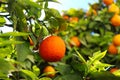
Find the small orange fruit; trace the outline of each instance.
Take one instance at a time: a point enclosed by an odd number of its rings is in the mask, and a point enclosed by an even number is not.
[[[69,16],[68,15],[64,15],[62,16],[64,20],[69,20]]]
[[[46,73],[46,77],[47,76],[51,78],[53,78],[55,76],[55,72],[56,72],[54,68],[55,67],[50,66],[46,66],[43,70],[43,73]]]
[[[92,11],[94,15],[98,15],[97,14],[96,10],[93,9]]]
[[[114,36],[113,39],[113,44],[116,46],[120,46],[120,34],[118,34]]]
[[[116,14],[110,19],[111,24],[116,27],[119,26],[120,26],[120,15]]]
[[[78,37],[76,36],[74,36],[70,38],[70,45],[73,46],[79,47],[81,44],[81,43]]]
[[[73,23],[77,23],[79,19],[77,18],[79,17],[70,17],[70,22]]]
[[[93,15],[95,15],[96,17],[97,13],[95,9],[91,9],[87,11],[86,14],[87,17]]]
[[[40,44],[39,49],[39,53],[42,59],[43,59],[48,62],[54,62],[59,61],[64,57],[66,50],[66,46],[64,42],[61,37],[57,36],[52,36],[54,35],[50,36],[44,39]]]
[[[110,44],[108,48],[108,52],[111,54],[117,54],[118,52],[118,50],[114,44]]]
[[[103,3],[107,5],[109,5],[115,2],[113,1],[115,0],[102,0]]]
[[[110,70],[111,74],[112,73],[117,70],[119,69],[117,68],[113,68],[111,69]]]
[[[108,9],[109,12],[113,12],[114,13],[119,14],[120,11],[119,8],[116,4],[111,4]]]

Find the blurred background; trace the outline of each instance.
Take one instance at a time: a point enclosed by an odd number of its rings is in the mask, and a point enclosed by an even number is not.
[[[49,7],[53,7],[61,12],[63,10],[67,10],[71,8],[76,8],[77,9],[81,8],[85,10],[88,10],[89,8],[89,4],[95,3],[99,1],[97,0],[73,0],[75,1],[71,0],[57,0],[61,3],[59,4],[60,3],[56,4],[58,3],[53,3],[49,4]]]
[[[54,8],[60,11],[61,14],[63,10],[69,10],[70,8],[81,9],[81,8],[86,11],[87,10],[89,9],[89,4],[92,4],[98,2],[98,0],[73,0],[75,1],[69,0],[57,0],[60,2],[58,3],[52,3],[54,2],[49,3],[49,7],[52,8]],[[0,31],[7,32],[12,31],[12,28],[11,27],[3,26],[5,27],[0,27]],[[9,23],[11,22],[7,21],[8,24],[11,24]]]

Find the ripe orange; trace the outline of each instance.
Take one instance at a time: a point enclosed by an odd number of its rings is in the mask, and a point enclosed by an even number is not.
[[[111,54],[117,54],[118,52],[118,50],[114,44],[110,44],[108,48],[108,52]]]
[[[54,35],[50,36],[44,39],[40,44],[39,49],[39,53],[42,59],[43,59],[48,62],[54,62],[59,61],[64,57],[66,50],[66,46],[64,42],[61,37],[57,36],[52,36]]]
[[[79,47],[81,44],[81,43],[78,37],[76,36],[74,36],[70,38],[70,45],[73,46]]]
[[[65,15],[62,16],[64,20],[69,20],[69,16]]]
[[[73,23],[77,23],[79,19],[77,18],[79,17],[70,17],[70,22]]]
[[[115,0],[102,0],[103,3],[107,5],[109,5],[115,2],[113,1]]]
[[[112,73],[117,70],[119,69],[117,68],[113,68],[111,69],[110,70],[111,74]]]
[[[46,73],[46,76],[53,78],[55,76],[55,72],[56,72],[54,68],[55,67],[50,66],[46,66],[43,70],[43,73]]]
[[[109,12],[113,12],[114,13],[119,14],[120,11],[119,8],[116,4],[111,4],[108,9]]]
[[[113,39],[113,44],[116,46],[120,46],[120,34],[118,34],[114,36]]]
[[[116,27],[119,26],[120,26],[120,15],[116,14],[110,19],[111,24]]]

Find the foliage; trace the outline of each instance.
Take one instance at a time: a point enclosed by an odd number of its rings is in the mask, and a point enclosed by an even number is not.
[[[19,79],[28,80],[111,80],[115,79],[116,80],[120,80],[120,70],[115,71],[114,73],[110,73],[109,70],[111,67],[115,67],[120,68],[120,54],[112,55],[107,51],[109,45],[110,43],[111,45],[113,36],[120,33],[120,26],[115,27],[115,26],[111,24],[110,20],[114,14],[113,12],[108,12],[108,8],[109,6],[104,5],[102,1],[103,0],[99,0],[99,2],[94,4],[89,4],[90,6],[90,10],[89,8],[88,13],[82,9],[76,9],[72,8],[66,11],[63,11],[63,12],[62,16],[59,11],[53,8],[49,8],[49,2],[54,2],[58,4],[59,2],[56,0],[35,0],[37,1],[29,0],[0,0],[0,27],[5,26],[12,27],[14,31],[5,33],[4,34],[1,30],[0,35],[0,64],[1,62],[0,71],[0,79],[3,80],[21,80]],[[64,57],[61,61],[55,62],[47,62],[42,59],[39,55],[39,50],[38,52],[39,44],[45,37],[50,35],[57,35],[59,36],[65,41],[66,45],[66,53]],[[43,72],[43,68],[48,65],[53,65],[56,71],[56,76],[52,78],[47,77]],[[70,43],[70,38],[74,36],[76,36],[79,38],[81,45],[79,46],[71,46]],[[120,0],[116,0],[115,4],[120,7]],[[10,24],[6,23],[6,19],[10,21],[12,23]],[[32,40],[34,44],[30,46],[30,40]],[[118,45],[118,53],[119,51],[120,47]],[[67,16],[66,20],[63,16]],[[42,18],[44,13],[44,18]]]

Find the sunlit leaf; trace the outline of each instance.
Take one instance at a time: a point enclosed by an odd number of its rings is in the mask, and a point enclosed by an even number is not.
[[[36,77],[36,73],[35,75],[32,71],[28,70],[21,70],[21,72],[28,76],[33,80],[39,80],[37,76]]]
[[[8,32],[6,33],[0,34],[0,36],[28,36],[29,34],[29,33],[17,32]]]
[[[4,17],[0,17],[0,27],[4,27],[2,26],[4,25],[6,21],[5,21]]]
[[[47,77],[43,77],[38,80],[52,80],[52,79]]]

